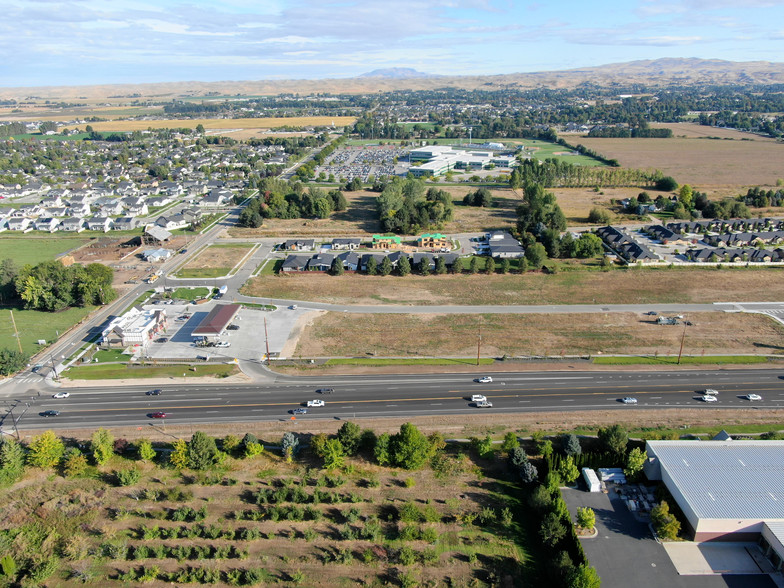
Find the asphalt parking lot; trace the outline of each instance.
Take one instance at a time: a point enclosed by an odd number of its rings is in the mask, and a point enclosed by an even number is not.
[[[574,520],[577,507],[588,506],[596,512],[597,538],[581,540],[587,557],[602,579],[602,588],[626,588],[633,586],[679,588],[775,588],[776,584],[765,574],[738,574],[680,575],[663,546],[655,541],[647,523],[639,521],[626,507],[619,496],[610,489],[609,493],[590,493],[586,491],[567,488],[561,490]]]
[[[198,347],[193,343],[192,332],[214,307],[214,302],[201,305],[153,305],[148,308],[165,309],[167,314],[168,329],[148,344],[145,354],[151,358],[181,358],[194,359],[198,356],[209,355],[211,359],[224,358],[227,362],[235,359],[248,360],[259,360],[266,351],[266,339],[268,338],[270,352],[280,354],[297,320],[306,310],[301,309],[293,310],[283,307],[271,312],[253,308],[244,308],[239,311],[234,323],[240,327],[238,330],[226,330],[220,339],[230,343],[230,347],[225,348],[211,347]],[[184,314],[192,315],[186,320],[176,320]],[[160,338],[168,338],[168,342],[162,343],[156,342]],[[267,324],[265,337],[265,318]]]

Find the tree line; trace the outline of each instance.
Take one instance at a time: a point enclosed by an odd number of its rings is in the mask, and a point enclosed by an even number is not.
[[[541,162],[535,159],[523,159],[518,166],[512,170],[509,181],[510,187],[517,189],[532,183],[539,184],[546,188],[563,187],[591,187],[652,186],[661,173],[635,169],[621,168],[593,167],[573,164],[554,158],[549,158]]]
[[[447,192],[433,187],[426,190],[423,180],[412,178],[403,179],[395,177],[391,180],[377,199],[377,209],[380,221],[384,231],[402,234],[412,234],[425,230],[439,228],[446,222],[452,220],[454,208],[451,195]]]
[[[345,197],[341,191],[333,189],[327,192],[320,188],[312,186],[306,189],[299,181],[286,181],[275,178],[268,177],[259,181],[259,195],[251,199],[248,204],[239,215],[238,224],[243,227],[256,228],[261,226],[264,218],[279,218],[283,219],[304,218],[327,218],[333,212],[346,210],[348,205]]]

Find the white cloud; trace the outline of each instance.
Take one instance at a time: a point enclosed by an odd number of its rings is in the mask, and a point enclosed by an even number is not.
[[[187,24],[167,22],[149,19],[143,19],[135,21],[138,25],[144,26],[153,31],[162,33],[180,35],[213,36],[219,37],[224,36],[235,36],[240,33],[234,32],[219,32],[192,30]]]
[[[282,37],[278,37],[270,38],[258,41],[259,43],[268,44],[276,43],[281,44],[312,44],[318,42],[316,39],[312,38],[293,35]]]

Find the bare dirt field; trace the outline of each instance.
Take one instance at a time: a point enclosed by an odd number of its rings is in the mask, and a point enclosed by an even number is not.
[[[724,131],[726,137],[722,139],[711,139],[704,136],[681,137],[691,127],[682,123],[674,132],[677,136],[671,139],[609,139],[580,137],[576,141],[607,157],[616,159],[625,167],[645,169],[658,169],[674,178],[681,184],[688,183],[700,190],[709,189],[754,186],[775,186],[776,180],[784,176],[781,164],[784,159],[784,144],[745,133]],[[704,127],[711,136],[718,136],[717,129]]]
[[[604,353],[640,355],[677,354],[684,330],[677,326],[657,325],[654,318],[634,313],[524,315],[446,315],[442,314],[414,315],[352,314],[349,321],[343,313],[326,313],[311,320],[300,336],[295,355],[306,357],[360,357],[372,352],[382,356],[421,357],[469,357],[476,353],[477,338],[481,327],[482,355],[491,357],[527,355],[567,355]],[[691,313],[688,317],[693,324],[685,330],[685,352],[691,354],[784,353],[784,326],[763,315],[716,313]]]
[[[777,269],[634,269],[605,272],[576,271],[547,275],[536,271],[523,274],[495,275],[389,276],[345,275],[340,277],[313,273],[279,276],[266,276],[250,280],[243,289],[244,294],[260,297],[318,301],[339,304],[483,305],[494,304],[574,304],[615,303],[620,304],[741,301],[776,301],[782,298],[782,272]]]
[[[251,244],[223,244],[219,246],[212,246],[208,247],[201,252],[194,258],[186,263],[182,269],[186,270],[199,269],[208,269],[233,268],[247,253],[252,246]]]

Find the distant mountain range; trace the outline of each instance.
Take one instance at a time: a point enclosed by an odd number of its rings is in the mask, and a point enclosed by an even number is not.
[[[399,90],[403,89],[424,90],[449,87],[454,88],[494,90],[498,89],[573,88],[581,84],[590,83],[606,87],[627,87],[633,84],[664,86],[668,85],[755,84],[784,84],[784,63],[760,61],[750,62],[737,62],[691,58],[662,58],[567,70],[480,76],[445,76],[426,74],[411,68],[397,68],[379,69],[349,79],[201,82],[174,82],[170,83],[28,88],[0,88],[0,99],[23,99],[32,95],[42,99],[74,101],[107,100],[109,96],[138,95],[139,100],[149,96],[155,99],[202,96],[209,100],[209,95],[246,95],[288,93],[357,93]]]

